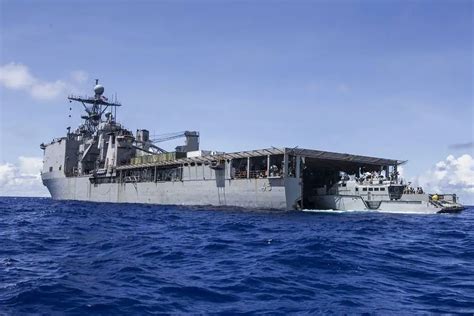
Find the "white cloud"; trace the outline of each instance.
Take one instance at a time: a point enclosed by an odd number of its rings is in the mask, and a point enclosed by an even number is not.
[[[78,70],[71,72],[71,76],[72,80],[76,82],[81,84],[82,83],[86,82],[88,79],[88,74],[85,72],[81,70]]]
[[[0,82],[6,87],[10,89],[14,89],[18,90],[21,89],[25,89],[33,85],[36,81],[34,77],[30,73],[28,67],[21,64],[11,63],[0,67]]]
[[[4,86],[5,88],[15,90],[21,90],[30,94],[33,98],[43,100],[48,100],[67,95],[68,92],[77,90],[76,85],[85,82],[87,79],[87,74],[83,71],[78,70],[71,73],[72,82],[68,82],[63,80],[49,81],[41,80],[32,75],[28,67],[20,63],[10,63],[0,67],[0,84]]]
[[[7,163],[0,164],[0,196],[49,196],[48,192],[42,184],[40,173],[42,166],[42,158],[38,157],[27,157],[19,156],[17,164]]]
[[[463,197],[463,200],[471,202],[474,201],[474,158],[468,154],[464,154],[456,158],[454,155],[449,155],[446,159],[435,164],[434,167],[429,170],[424,174],[415,179],[415,183],[424,187],[426,192],[441,193],[455,193]]]
[[[4,187],[13,182],[15,178],[15,166],[9,163],[5,163],[7,164],[0,164],[0,188],[2,188],[2,192]]]
[[[41,171],[43,166],[43,162],[41,158],[39,157],[28,157],[20,156],[18,160],[19,160],[19,169],[22,175],[30,175],[39,176],[39,172]]]
[[[59,96],[64,96],[67,92],[67,84],[64,82],[59,80],[54,82],[49,82],[39,83],[32,86],[30,91],[31,95],[35,98],[44,100],[53,99]]]

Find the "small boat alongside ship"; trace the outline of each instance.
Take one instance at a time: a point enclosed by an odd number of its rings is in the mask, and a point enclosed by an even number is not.
[[[465,207],[458,203],[456,194],[430,194],[424,193],[421,187],[415,189],[405,184],[394,175],[388,179],[379,174],[373,176],[369,174],[359,179],[355,176],[342,175],[341,180],[329,187],[325,186],[317,188],[311,199],[316,207],[322,209],[347,210],[363,210],[396,213],[454,213],[462,211]]]
[[[116,113],[121,104],[116,101],[112,102],[103,96],[104,87],[96,82],[94,97],[68,96],[69,102],[80,102],[84,108],[83,123],[72,132],[69,127],[67,134],[39,147],[45,152],[41,176],[53,199],[93,201],[98,202],[230,206],[258,209],[296,210],[317,209],[426,213],[460,212],[464,207],[458,202],[455,194],[428,194],[418,191],[414,194],[398,175],[398,166],[406,162],[398,160],[291,147],[278,148],[274,147],[229,153],[201,150],[199,146],[199,131],[186,131],[152,138],[146,129],[137,130],[135,134],[117,122]],[[185,138],[185,144],[169,152],[160,147],[161,142],[181,137]]]

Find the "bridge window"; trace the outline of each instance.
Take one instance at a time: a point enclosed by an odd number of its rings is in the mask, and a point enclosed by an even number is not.
[[[365,187],[364,186],[363,191],[367,191],[367,188]]]
[[[380,188],[380,191],[385,191],[385,188]]]
[[[373,191],[373,188],[369,188],[369,191]]]
[[[53,167],[49,167],[49,172],[52,172],[53,171]]]
[[[379,191],[379,188],[374,188],[374,191]]]

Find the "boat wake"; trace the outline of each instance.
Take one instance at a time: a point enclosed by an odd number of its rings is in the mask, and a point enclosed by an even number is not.
[[[302,209],[303,212],[316,213],[352,213],[356,212],[365,213],[369,212],[372,213],[375,211],[369,210],[370,211],[350,210],[337,210],[329,209],[325,210],[315,209]]]
[[[314,213],[333,213],[337,214],[350,213],[371,213],[392,214],[404,214],[425,215],[436,215],[436,213],[420,212],[415,211],[391,210],[387,211],[373,210],[336,210],[330,209],[326,210],[312,209],[302,209],[303,212]]]

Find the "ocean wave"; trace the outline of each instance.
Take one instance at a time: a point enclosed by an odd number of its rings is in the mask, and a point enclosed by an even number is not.
[[[460,214],[412,215],[371,212],[348,212],[309,210],[305,212],[253,212],[244,209],[123,204],[108,204],[28,198],[0,198],[0,313],[13,314],[198,314],[218,313],[229,314],[356,314],[370,312],[385,314],[440,313],[474,313],[474,307],[474,248],[474,208],[470,207]]]

